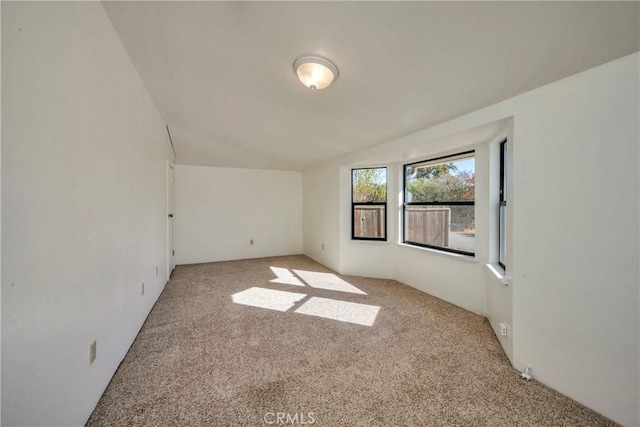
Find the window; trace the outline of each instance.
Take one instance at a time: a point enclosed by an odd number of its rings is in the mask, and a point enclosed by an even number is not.
[[[413,163],[404,166],[403,242],[409,244],[473,256],[475,252],[475,162],[474,150],[454,155]]]
[[[387,181],[386,168],[375,168],[352,169],[352,239],[357,240],[377,240],[386,241],[386,231]]]
[[[500,164],[499,197],[498,215],[499,219],[498,236],[498,259],[499,265],[506,270],[506,217],[507,195],[507,141],[505,140],[500,145]]]

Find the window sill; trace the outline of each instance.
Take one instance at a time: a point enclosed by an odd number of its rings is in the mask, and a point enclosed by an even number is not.
[[[494,275],[500,282],[502,284],[505,286],[509,286],[509,281],[510,283],[511,279],[502,268],[501,266],[492,264],[486,264],[486,265],[490,272],[494,274]]]
[[[350,239],[347,241],[351,244],[363,244],[372,245],[370,244],[379,245],[388,245],[391,243],[387,240],[378,240],[358,239]]]
[[[450,258],[469,263],[478,263],[478,260],[474,257],[466,255],[429,248],[412,245],[404,243],[397,243],[398,246],[412,249]]]

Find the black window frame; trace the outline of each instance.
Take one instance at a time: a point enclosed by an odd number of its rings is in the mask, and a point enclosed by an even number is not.
[[[505,257],[506,259],[506,217],[507,195],[507,147],[507,141],[506,139],[500,143],[500,153],[499,164],[500,168],[499,189],[498,220],[498,263],[506,272],[506,260],[501,257],[504,248]],[[503,236],[501,224],[505,223],[505,232]]]
[[[406,167],[431,162],[436,162],[442,160],[464,156],[469,154],[473,155],[475,164],[475,150],[469,150],[463,152],[455,153],[444,156],[417,161],[403,165],[402,173],[403,175],[403,196],[402,229],[402,242],[405,244],[458,254],[475,257],[475,252],[470,252],[448,247],[433,245],[417,242],[408,241],[406,237],[407,223],[406,225],[407,215],[407,206],[475,206],[475,188],[474,191],[474,201],[444,201],[422,202],[407,202],[407,186]],[[475,222],[475,209],[474,211],[474,224]]]
[[[387,208],[388,196],[388,176],[387,174],[388,170],[386,166],[381,166],[377,167],[351,168],[351,202],[352,206],[351,213],[351,240],[370,241],[387,241],[388,231],[387,215],[388,206]],[[361,170],[367,170],[371,169],[385,169],[385,202],[354,202],[353,198],[354,192],[354,171]],[[357,206],[384,206],[384,237],[367,237],[355,236],[355,212]]]

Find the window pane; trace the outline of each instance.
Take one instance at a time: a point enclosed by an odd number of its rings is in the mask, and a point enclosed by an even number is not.
[[[378,202],[386,202],[387,195],[386,176],[386,168],[370,168],[366,169],[356,169],[352,170],[352,201],[355,203]]]
[[[500,154],[500,201],[507,201],[507,165],[506,161],[507,157],[507,145],[506,141],[501,143],[500,148],[501,149]]]
[[[508,167],[507,160],[507,141],[505,140],[500,145],[500,188],[499,219],[498,250],[498,263],[504,268],[506,268],[506,214],[507,192],[507,171]]]
[[[405,206],[405,241],[473,253],[475,249],[475,233],[474,206],[462,206],[443,205],[439,206]]]
[[[506,217],[506,206],[501,205],[499,208],[499,262],[502,266],[506,265],[506,223],[505,219]]]
[[[375,205],[367,206],[359,205],[353,207],[354,211],[353,219],[354,223],[353,225],[354,235],[355,238],[385,238],[386,232],[385,227],[386,209],[386,205]]]
[[[453,160],[438,163],[428,162],[409,165],[405,165],[405,202],[439,202],[462,201],[475,201],[475,160],[472,153],[470,156]]]

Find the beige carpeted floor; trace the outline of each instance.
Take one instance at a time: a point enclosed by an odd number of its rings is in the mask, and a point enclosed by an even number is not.
[[[346,426],[399,425],[422,426],[573,426],[616,425],[594,412],[536,382],[522,380],[508,362],[486,319],[391,280],[333,275],[331,271],[302,255],[204,264],[178,267],[88,422],[89,426],[228,426],[293,425]]]

